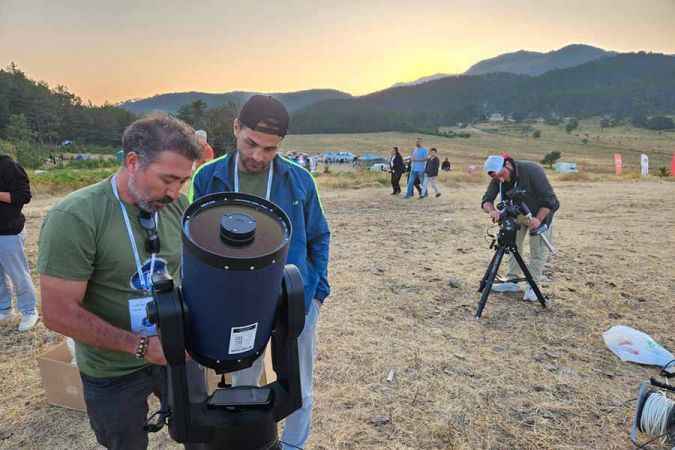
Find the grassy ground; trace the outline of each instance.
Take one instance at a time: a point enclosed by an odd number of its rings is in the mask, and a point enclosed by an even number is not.
[[[504,151],[510,152],[515,158],[539,161],[549,152],[558,151],[562,154],[561,161],[575,161],[581,171],[600,173],[614,173],[613,153],[622,153],[625,171],[640,173],[640,153],[646,153],[650,158],[650,173],[656,174],[658,167],[669,167],[672,155],[675,151],[675,132],[659,132],[623,126],[601,130],[598,118],[580,121],[580,128],[567,134],[562,127],[542,124],[486,124],[463,130],[472,134],[470,138],[450,138],[422,135],[426,147],[437,147],[441,160],[447,157],[462,170],[469,164],[480,165],[488,154]],[[398,146],[406,156],[414,146],[416,134],[391,132],[382,133],[323,135],[292,135],[287,137],[283,144],[284,149],[316,153],[328,151],[351,151],[358,155],[369,152],[388,156],[392,146]],[[528,126],[541,130],[541,137],[537,139],[522,133]],[[587,139],[588,143],[584,144],[582,139]]]
[[[622,363],[605,348],[600,335],[612,325],[625,324],[643,330],[672,351],[675,347],[672,330],[672,307],[675,278],[672,269],[675,241],[672,231],[675,203],[663,200],[675,196],[675,185],[654,179],[641,182],[594,182],[590,180],[552,181],[563,205],[555,223],[555,242],[560,251],[547,273],[551,281],[542,287],[552,304],[546,311],[513,295],[492,294],[481,321],[474,320],[478,283],[491,256],[485,236],[488,225],[478,206],[485,179],[454,173],[443,178],[441,198],[404,200],[390,195],[379,174],[369,175],[361,189],[343,189],[329,184],[342,175],[324,176],[320,192],[333,231],[329,274],[333,293],[321,310],[313,433],[308,449],[630,449],[628,433],[638,382],[658,373],[655,369]],[[0,377],[3,381],[3,394],[0,398],[0,449],[94,449],[95,441],[85,414],[49,406],[41,389],[36,357],[59,338],[40,323],[33,331],[20,335],[14,323],[0,325]],[[27,208],[27,252],[32,268],[37,256],[36,241],[43,216],[58,197],[39,195]],[[151,449],[178,448],[164,432],[152,436]],[[451,276],[460,287],[448,287]],[[385,380],[392,369],[394,381]]]
[[[667,200],[675,194],[673,179],[639,178],[639,154],[648,153],[652,167],[669,166],[675,135],[623,127],[601,130],[597,121],[582,121],[580,129],[568,134],[559,127],[532,124],[543,133],[539,140],[521,126],[487,124],[467,131],[473,135],[466,140],[424,136],[426,146],[437,148],[456,165],[456,170],[438,177],[445,191],[441,199],[405,201],[388,195],[388,174],[352,170],[350,166],[336,166],[316,176],[333,232],[330,273],[333,295],[322,311],[316,381],[317,400],[311,449],[369,449],[628,448],[627,430],[638,383],[656,371],[621,363],[604,348],[600,333],[618,322],[642,329],[673,350],[672,315],[664,314],[672,304],[675,281],[670,265],[675,249],[672,231],[675,208]],[[491,254],[484,239],[486,223],[477,206],[487,180],[482,174],[466,174],[467,165],[481,165],[485,154],[508,149],[516,158],[538,160],[551,151],[561,151],[564,160],[578,162],[581,174],[549,175],[564,205],[556,222],[556,243],[561,250],[544,291],[552,298],[552,307],[545,312],[512,296],[493,295],[481,322],[472,320],[478,282]],[[15,323],[0,325],[0,379],[4,380],[4,396],[0,398],[0,449],[91,449],[97,446],[83,414],[46,405],[35,357],[61,338],[40,325],[30,333],[18,334]],[[33,268],[37,254],[36,240],[43,217],[61,194],[108,177],[115,169],[68,169],[30,174],[36,197],[27,208],[27,254]],[[407,153],[417,135],[401,132],[349,135],[288,136],[283,149],[316,152],[344,150],[385,154],[396,144]],[[614,152],[623,154],[626,174],[618,178],[612,175]],[[179,448],[162,433],[152,437],[152,448]],[[459,289],[446,286],[449,276],[460,281]],[[385,381],[393,368],[394,382]]]

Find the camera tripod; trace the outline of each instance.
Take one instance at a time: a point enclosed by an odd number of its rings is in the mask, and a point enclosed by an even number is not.
[[[516,238],[519,226],[513,218],[509,217],[501,220],[501,227],[497,237],[492,243],[490,248],[495,248],[495,253],[480,283],[478,291],[481,295],[475,316],[478,320],[480,318],[497,275],[499,267],[505,254],[512,254],[525,276],[524,278],[518,278],[510,280],[498,280],[497,283],[510,282],[527,281],[529,285],[533,290],[542,307],[546,309],[546,300],[539,289],[517,248],[516,242]]]

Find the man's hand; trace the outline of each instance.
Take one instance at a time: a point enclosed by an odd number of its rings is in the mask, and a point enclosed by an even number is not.
[[[537,229],[541,225],[541,221],[536,217],[532,217],[529,222],[528,224],[528,228],[531,230],[533,230]]]
[[[493,223],[495,223],[499,220],[501,215],[500,211],[496,210],[491,210],[489,213],[489,217],[490,217]]]
[[[150,336],[148,342],[148,347],[144,359],[148,362],[152,364],[164,366],[168,363],[167,362],[162,348],[160,339],[156,336]]]

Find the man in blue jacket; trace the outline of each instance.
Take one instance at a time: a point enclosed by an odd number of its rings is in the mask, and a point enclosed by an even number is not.
[[[268,199],[283,209],[292,221],[292,235],[287,262],[298,267],[304,280],[305,308],[305,326],[298,340],[303,407],[287,418],[282,439],[284,449],[304,448],[310,432],[313,395],[313,369],[316,345],[316,328],[320,307],[331,291],[326,277],[329,255],[330,232],[313,178],[304,168],[278,155],[279,146],[286,134],[289,122],[288,112],[280,102],[268,96],[255,95],[246,102],[233,124],[237,150],[203,165],[194,173],[188,198],[193,201],[207,194],[225,191],[244,192]],[[262,369],[262,356],[250,368],[233,374],[234,385],[257,385]]]

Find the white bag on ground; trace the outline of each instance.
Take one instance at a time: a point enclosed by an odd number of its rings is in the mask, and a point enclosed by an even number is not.
[[[642,332],[627,326],[618,325],[612,327],[603,334],[603,339],[608,348],[623,361],[647,365],[652,365],[662,367],[674,359],[673,354],[668,351],[656,342],[648,335]],[[675,367],[669,367],[668,372],[675,370]]]

